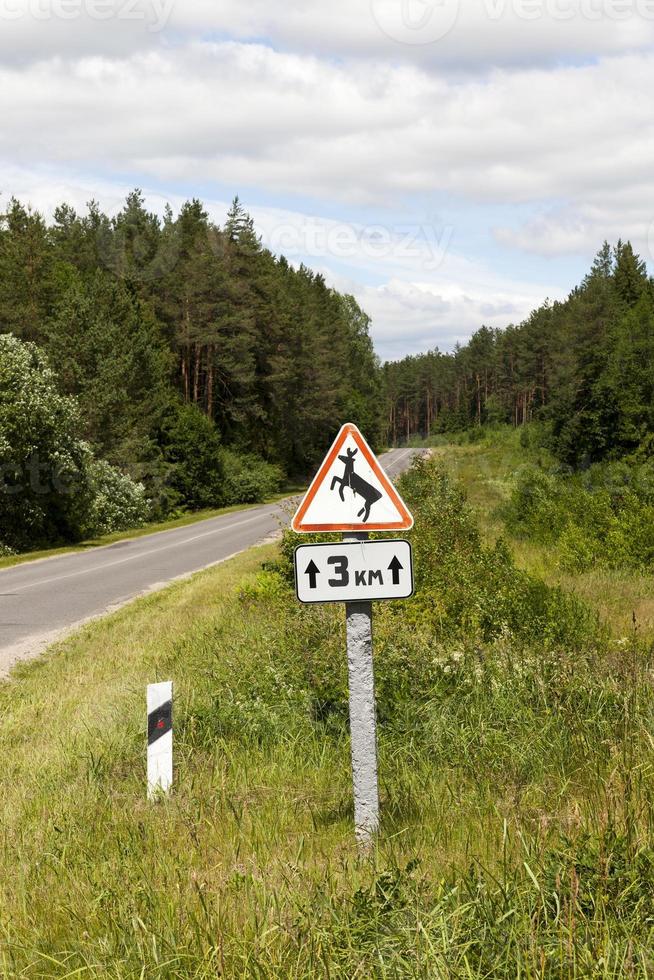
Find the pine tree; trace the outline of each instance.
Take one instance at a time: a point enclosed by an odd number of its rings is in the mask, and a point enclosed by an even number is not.
[[[636,304],[643,292],[647,287],[648,281],[645,262],[640,259],[634,252],[630,242],[624,243],[619,241],[614,251],[614,270],[613,277],[616,291],[621,300],[630,307]]]
[[[10,332],[24,339],[37,341],[41,339],[43,326],[53,299],[55,288],[53,258],[49,243],[47,226],[40,215],[25,208],[12,197],[6,212],[0,215],[0,332]]]

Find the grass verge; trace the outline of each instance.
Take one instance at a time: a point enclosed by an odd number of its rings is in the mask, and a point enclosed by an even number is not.
[[[613,645],[579,602],[516,568],[506,550],[483,544],[461,493],[437,464],[420,463],[402,489],[417,518],[412,535],[420,580],[414,600],[376,606],[376,650],[383,830],[371,862],[360,860],[352,843],[346,676],[342,609],[299,607],[288,584],[288,559],[293,542],[259,548],[131,605],[63,642],[45,659],[20,667],[0,690],[0,842],[0,975],[15,978],[298,978],[647,977],[653,969],[654,888],[651,654],[636,643]],[[145,801],[145,683],[174,678],[177,781],[172,796],[150,805]]]
[[[549,583],[576,593],[598,612],[617,638],[626,638],[632,634],[634,617],[642,635],[654,639],[654,595],[649,574],[638,570],[605,568],[599,567],[583,572],[570,573],[560,566],[556,549],[529,540],[510,538],[511,549],[519,566],[529,570]],[[473,444],[439,446],[432,449],[433,454],[462,485],[475,511],[486,540],[493,541],[508,533],[497,511],[507,502],[519,469],[528,458],[519,441],[520,431],[502,429]]]

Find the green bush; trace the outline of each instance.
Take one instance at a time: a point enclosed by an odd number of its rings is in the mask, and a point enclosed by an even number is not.
[[[150,515],[150,506],[142,484],[134,482],[130,477],[104,461],[93,461],[89,467],[90,484],[92,492],[92,499],[85,529],[85,533],[90,536],[111,533],[141,526],[145,523]]]
[[[478,638],[486,643],[504,634],[525,643],[537,641],[550,645],[563,643],[577,647],[588,641],[595,631],[595,618],[579,600],[517,568],[505,544],[501,540],[493,547],[484,546],[473,514],[466,503],[463,492],[434,460],[419,460],[402,480],[403,493],[417,520],[411,534],[416,572],[416,598],[408,613],[411,619],[421,621],[429,614],[442,636]]]
[[[552,474],[535,467],[525,467],[519,471],[509,501],[502,511],[502,515],[510,531],[517,536],[523,536],[548,544],[558,540],[568,521],[568,503],[565,493],[565,485]]]
[[[582,474],[572,474],[559,471],[547,472],[535,466],[527,466],[520,471],[509,500],[501,512],[508,528],[514,535],[557,547],[561,566],[572,571],[584,571],[597,564],[613,568],[629,567],[648,569],[654,567],[654,465],[650,462],[635,464],[621,463],[595,464]]]
[[[217,428],[198,407],[191,405],[177,405],[170,411],[162,430],[161,438],[166,459],[171,466],[166,485],[173,490],[173,500],[169,501],[169,506],[180,505],[194,510],[243,503],[254,503],[262,501],[279,490],[283,482],[284,474],[280,467],[266,462],[255,454],[243,453],[222,446]]]
[[[224,473],[224,498],[226,504],[257,503],[280,491],[285,476],[279,466],[268,463],[254,454],[241,454],[232,450],[222,449],[221,460]]]
[[[173,490],[173,500],[168,502],[172,506],[179,504],[194,509],[218,507],[225,503],[225,490],[220,435],[214,424],[197,406],[176,404],[170,410],[163,424],[160,438],[165,458],[170,465],[167,481],[168,486]]]

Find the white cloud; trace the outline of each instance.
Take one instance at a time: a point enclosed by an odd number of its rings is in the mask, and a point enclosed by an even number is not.
[[[342,276],[375,316],[375,336],[384,352],[450,345],[485,322],[499,326],[522,317],[543,298],[543,289],[493,274],[493,254],[484,268],[460,257],[468,242],[537,257],[594,253],[604,238],[630,237],[650,259],[653,215],[642,205],[654,196],[654,129],[649,94],[654,84],[654,0],[465,0],[335,0],[329,5],[312,0],[134,0],[33,0],[0,0],[0,111],[4,168],[0,173],[0,192],[31,198],[48,211],[63,198],[82,206],[91,196],[116,209],[126,189],[111,174],[131,174],[133,183],[192,188],[200,197],[216,185],[272,204],[313,198],[311,210],[338,216],[330,220],[279,207],[254,209],[258,223],[271,247],[325,268],[334,283]],[[34,3],[51,12],[53,3],[78,5],[76,18],[34,17]],[[107,3],[115,16],[99,22],[89,4]],[[153,208],[162,210],[164,198],[178,205],[178,194],[149,195]],[[376,214],[373,227],[351,221],[353,211]],[[216,201],[211,210],[220,221],[226,204]],[[446,223],[428,218],[442,204]],[[432,44],[412,43],[440,33],[444,35]],[[519,204],[522,224],[516,227],[514,206]],[[405,213],[406,224],[388,216]],[[7,20],[6,10],[23,13]]]
[[[648,49],[654,40],[654,0],[332,0],[328,5],[321,0],[167,0],[0,0],[0,58],[11,63],[37,60],[55,53],[62,56],[126,54],[201,39],[231,38],[243,41],[265,41],[280,49],[339,60],[360,59],[417,64],[430,71],[485,72],[489,67],[552,65]]]
[[[0,109],[5,157],[23,162],[39,159],[143,174],[165,180],[217,180],[235,187],[252,187],[383,206],[410,193],[450,192],[470,201],[521,202],[612,194],[626,181],[652,190],[654,135],[649,96],[654,80],[654,56],[632,55],[581,68],[493,73],[488,79],[460,81],[430,75],[412,67],[335,65],[311,57],[276,53],[269,48],[228,42],[141,54],[119,60],[107,58],[59,59],[0,70]]]
[[[184,34],[211,30],[243,40],[267,38],[283,49],[315,53],[340,58],[378,58],[397,63],[405,60],[429,69],[477,72],[494,65],[535,65],[590,58],[646,48],[654,39],[654,4],[649,0],[333,0],[328,4],[314,0],[249,0],[248,4],[237,0],[196,0],[190,3],[177,2],[172,10],[171,25]]]
[[[519,227],[498,226],[493,230],[496,240],[502,245],[527,253],[548,258],[572,254],[589,256],[595,253],[603,241],[615,242],[620,238],[630,240],[636,249],[649,264],[654,263],[654,206],[646,203],[652,200],[652,189],[650,181],[629,180],[623,184],[617,181],[609,193],[603,188],[591,189],[584,195],[577,195],[566,205],[557,205],[540,209]]]
[[[359,302],[372,318],[372,334],[377,351],[386,359],[395,359],[437,347],[443,351],[451,350],[457,342],[463,343],[482,325],[497,328],[520,322],[549,295],[552,299],[563,298],[564,292],[555,286],[548,290],[523,284],[519,290],[498,278],[494,282],[457,279],[453,281],[444,276],[439,282],[410,282],[394,279],[378,287],[356,287],[352,289]]]

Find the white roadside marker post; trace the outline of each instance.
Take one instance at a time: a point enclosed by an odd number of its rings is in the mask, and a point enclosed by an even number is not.
[[[297,599],[303,603],[345,602],[349,688],[349,702],[355,833],[360,850],[369,852],[380,826],[375,699],[372,639],[372,601],[410,598],[413,593],[413,561],[411,545],[407,540],[368,540],[368,531],[408,531],[413,525],[413,518],[356,426],[349,423],[341,428],[293,518],[292,529],[297,533],[342,533],[342,542],[300,545],[295,549],[294,562]]]
[[[150,800],[162,791],[166,793],[170,790],[173,780],[173,755],[172,704],[173,688],[172,681],[147,685],[147,714],[148,730],[147,753],[147,774],[148,796]]]
[[[349,712],[354,805],[355,836],[360,847],[364,851],[370,848],[379,829],[379,804],[377,747],[372,628],[372,601],[350,601],[345,603],[349,686]],[[343,540],[349,542],[368,540],[368,533],[343,535]]]

